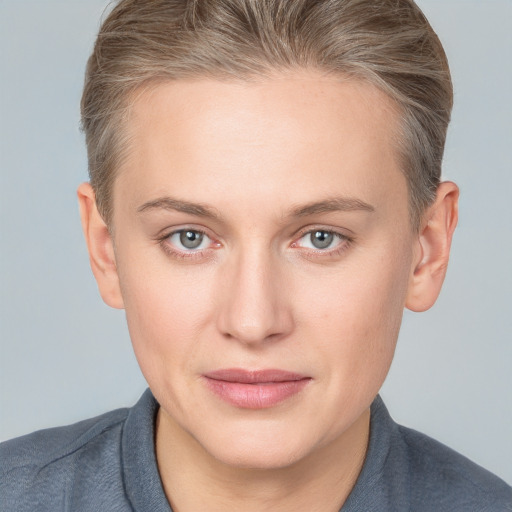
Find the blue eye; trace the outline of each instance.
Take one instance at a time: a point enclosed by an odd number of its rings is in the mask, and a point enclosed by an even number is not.
[[[177,231],[171,234],[168,239],[172,245],[180,250],[187,251],[197,251],[206,248],[211,242],[210,238],[200,231],[189,229],[185,229],[183,230]]]
[[[339,245],[345,238],[341,235],[330,231],[318,229],[318,230],[311,231],[302,236],[299,241],[299,245],[306,248],[319,250],[330,249]]]

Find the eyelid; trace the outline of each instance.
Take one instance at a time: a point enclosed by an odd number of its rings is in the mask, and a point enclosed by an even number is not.
[[[354,237],[348,229],[343,229],[322,225],[312,225],[300,229],[293,235],[294,243],[308,234],[318,231],[322,231],[336,235],[343,239],[353,241]]]
[[[201,226],[189,225],[174,226],[163,229],[155,237],[155,239],[166,253],[173,257],[184,259],[202,258],[214,256],[212,251],[222,247],[224,245],[210,231]],[[340,254],[351,245],[355,238],[354,236],[346,233],[347,229],[334,228],[330,226],[320,225],[310,225],[295,232],[290,248],[299,248],[314,257],[329,256],[334,256]],[[210,239],[209,247],[203,249],[193,250],[181,250],[167,241],[172,235],[188,230],[198,232]],[[316,231],[323,231],[333,234],[341,240],[334,247],[325,249],[313,249],[297,245],[301,238]]]
[[[168,238],[174,234],[185,231],[194,231],[206,236],[214,241],[217,238],[210,230],[202,226],[191,224],[181,224],[179,225],[166,227],[158,231],[154,237],[155,240],[159,241]]]
[[[207,230],[201,227],[190,225],[183,225],[181,226],[175,226],[161,230],[155,239],[166,253],[171,256],[181,259],[205,258],[208,253],[211,255],[211,251],[220,247],[221,247],[221,243]],[[201,249],[191,250],[180,249],[168,241],[175,234],[185,231],[193,231],[199,233],[208,238],[211,242],[208,247]]]
[[[319,231],[334,235],[334,237],[338,238],[339,242],[335,247],[348,238],[343,235],[338,233],[337,232],[317,229],[314,230],[310,231],[309,231],[298,237],[293,244],[293,245],[298,244],[298,242],[307,236]],[[306,248],[312,250],[316,250],[320,252],[328,252],[330,248],[323,249],[315,248],[316,249]]]
[[[340,229],[319,225],[317,226],[309,226],[301,229],[294,235],[294,240],[290,246],[294,249],[301,249],[304,254],[307,254],[311,257],[328,257],[337,256],[349,248],[354,241],[354,237],[344,232]],[[323,231],[339,237],[339,242],[333,247],[325,249],[315,249],[299,245],[299,241],[307,235],[315,232],[316,231]]]

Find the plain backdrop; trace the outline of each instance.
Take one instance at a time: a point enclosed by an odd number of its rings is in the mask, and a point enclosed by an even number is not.
[[[70,423],[118,407],[132,405],[146,386],[133,356],[123,312],[109,309],[101,300],[91,273],[81,231],[75,194],[76,186],[87,179],[86,151],[79,127],[79,101],[85,66],[106,0],[0,0],[0,180],[1,227],[0,232],[0,439],[5,439],[46,427]],[[512,0],[422,0],[418,1],[444,43],[451,65],[455,90],[455,107],[447,144],[444,171],[445,177],[456,181],[461,187],[460,224],[454,240],[451,262],[443,292],[434,309],[420,315],[406,312],[393,367],[381,393],[394,419],[431,435],[512,483],[512,146]]]

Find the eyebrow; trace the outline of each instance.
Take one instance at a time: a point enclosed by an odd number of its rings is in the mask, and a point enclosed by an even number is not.
[[[375,208],[371,205],[357,198],[343,197],[338,197],[296,207],[291,210],[290,217],[303,217],[315,214],[342,211],[361,211],[374,212]],[[162,197],[144,203],[136,209],[140,213],[153,210],[172,210],[196,216],[219,220],[219,215],[210,207],[197,203],[193,203],[176,199],[169,197]]]
[[[317,202],[315,202],[302,206],[297,207],[292,210],[292,216],[298,217],[302,217],[314,214],[341,211],[361,211],[374,212],[375,208],[371,205],[357,198],[343,197],[339,197]]]
[[[203,205],[166,197],[162,197],[147,202],[141,205],[137,210],[140,214],[147,211],[160,209],[167,210],[172,210],[196,216],[214,219],[218,219],[219,217],[214,211],[213,209]]]

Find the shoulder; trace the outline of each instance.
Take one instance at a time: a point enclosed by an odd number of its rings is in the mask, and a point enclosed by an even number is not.
[[[2,510],[29,510],[30,503],[39,505],[39,501],[44,495],[50,504],[54,495],[56,500],[75,478],[78,471],[83,471],[83,460],[91,473],[101,471],[109,459],[114,466],[120,449],[120,432],[130,409],[120,409],[68,426],[42,430],[0,444],[0,459],[2,463],[0,469],[0,501]]]
[[[501,511],[512,510],[512,488],[501,479],[450,448],[426,435],[406,427],[397,425],[396,433],[407,460],[407,468],[410,479],[411,498],[413,502],[424,503],[426,499],[433,500],[436,504],[432,510],[457,510]]]
[[[364,510],[403,512],[409,511],[420,512],[499,512],[512,511],[512,488],[499,478],[448,447],[424,434],[398,424],[392,419],[380,396],[376,396],[371,408],[370,436],[366,460],[358,480],[343,509],[348,512]]]
[[[3,475],[15,468],[29,465],[41,467],[70,455],[87,445],[90,441],[115,427],[126,419],[128,409],[119,409],[71,425],[41,430],[33,433],[0,443],[0,452],[2,463],[0,474]]]

